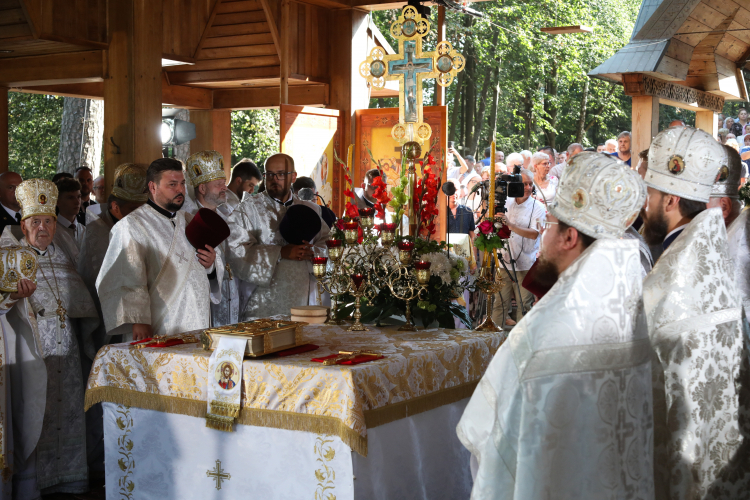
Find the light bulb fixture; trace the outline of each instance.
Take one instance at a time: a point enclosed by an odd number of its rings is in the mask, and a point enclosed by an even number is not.
[[[183,120],[167,117],[163,117],[160,131],[162,146],[171,146],[184,144],[196,138],[196,133],[195,124]]]

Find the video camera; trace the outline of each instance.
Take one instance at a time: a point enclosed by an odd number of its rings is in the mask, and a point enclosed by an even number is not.
[[[495,204],[494,213],[506,212],[505,204],[508,198],[522,198],[524,195],[524,186],[520,166],[515,166],[513,174],[502,174],[496,177],[495,184]],[[489,196],[488,187],[489,181],[483,181],[476,186],[472,191],[482,188],[482,196],[483,200],[487,200]]]

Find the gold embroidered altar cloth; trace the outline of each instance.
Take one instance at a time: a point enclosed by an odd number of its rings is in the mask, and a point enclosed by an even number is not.
[[[367,429],[469,397],[504,338],[504,333],[435,329],[416,332],[398,332],[393,328],[371,328],[370,332],[347,332],[342,326],[310,325],[303,329],[303,341],[321,346],[318,350],[291,356],[245,359],[243,364],[241,410],[237,423],[337,435],[354,450],[367,456]],[[88,382],[86,394],[86,409],[99,402],[109,402],[165,412],[206,417],[208,363],[211,352],[203,350],[199,344],[186,344],[165,348],[134,349],[127,344],[105,345],[97,354]],[[384,359],[350,366],[342,365],[326,366],[309,360],[348,350],[373,350],[386,355]]]

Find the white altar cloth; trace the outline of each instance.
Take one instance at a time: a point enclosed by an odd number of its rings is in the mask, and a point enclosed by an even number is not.
[[[227,433],[205,427],[205,419],[107,403],[103,403],[106,461],[107,499],[157,500],[272,499],[355,500],[465,499],[469,497],[472,484],[469,466],[470,455],[458,440],[455,429],[469,399],[460,401],[368,429],[369,452],[367,458],[353,451],[337,436],[249,425],[235,425],[235,432]],[[222,473],[231,476],[221,480],[218,490],[216,477],[206,474],[217,471],[218,460]]]

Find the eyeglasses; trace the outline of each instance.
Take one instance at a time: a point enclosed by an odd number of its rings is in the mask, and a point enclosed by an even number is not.
[[[292,172],[265,172],[265,177],[270,180],[274,179],[275,178],[280,180],[292,174]]]
[[[548,229],[553,225],[559,224],[557,223],[559,222],[547,221],[537,221],[536,227],[539,232],[543,232],[544,230]]]

